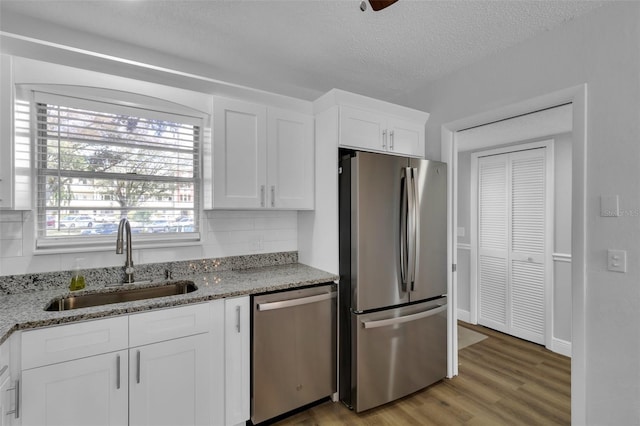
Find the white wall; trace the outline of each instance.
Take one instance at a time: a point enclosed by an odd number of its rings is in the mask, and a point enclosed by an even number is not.
[[[139,264],[263,253],[267,253],[297,250],[297,211],[206,211],[203,216],[201,233],[202,237],[201,243],[185,247],[135,249],[135,234],[133,238],[133,256],[134,264]],[[0,276],[7,275],[70,270],[76,257],[82,257],[87,268],[118,266],[124,266],[124,256],[115,254],[115,236],[112,250],[107,251],[61,254],[34,255],[34,215],[30,212],[16,212],[0,211]]]
[[[427,127],[427,157],[440,159],[441,125],[581,84],[587,83],[586,172],[586,282],[573,283],[573,292],[579,286],[585,286],[585,359],[579,362],[585,367],[583,384],[586,389],[572,389],[576,393],[584,393],[584,401],[572,410],[573,419],[578,423],[618,425],[640,424],[640,331],[640,218],[635,209],[640,208],[640,142],[640,2],[613,2],[565,24],[562,28],[554,29],[405,95],[402,101],[408,106],[432,112]],[[617,218],[599,217],[599,198],[600,194],[619,194],[624,215]],[[627,249],[629,262],[626,274],[606,271],[606,248]]]

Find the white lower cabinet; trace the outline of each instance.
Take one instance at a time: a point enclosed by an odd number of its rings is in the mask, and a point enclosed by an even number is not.
[[[12,425],[12,419],[15,418],[15,412],[13,412],[15,405],[15,397],[16,393],[12,391],[15,384],[11,377],[10,352],[10,342],[7,341],[0,345],[0,426],[7,426]]]
[[[249,296],[225,299],[225,334],[224,338],[225,356],[225,425],[232,425],[244,424],[250,417],[250,299]]]
[[[207,425],[209,420],[209,346],[207,333],[129,349],[129,395],[130,425]]]
[[[10,409],[10,394],[9,389],[11,385],[8,375],[5,377],[0,377],[0,426],[8,426],[11,424],[10,419],[11,414],[9,413]]]
[[[128,425],[128,391],[127,387],[128,365],[127,350],[119,351],[31,369],[22,372],[22,425],[64,425],[68,426],[101,425]]]
[[[227,425],[244,424],[249,418],[249,334],[249,296],[106,319],[63,325],[23,332],[21,342],[20,419],[11,424],[12,416],[3,415],[16,404],[8,391],[15,384],[5,375],[0,375],[0,410],[3,414],[0,426],[19,424],[26,426],[35,425]]]

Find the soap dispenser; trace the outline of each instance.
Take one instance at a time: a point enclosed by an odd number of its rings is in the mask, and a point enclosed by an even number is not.
[[[74,267],[72,273],[71,281],[70,283],[69,290],[73,291],[80,290],[85,288],[85,278],[83,274],[81,266],[82,258],[76,258]]]

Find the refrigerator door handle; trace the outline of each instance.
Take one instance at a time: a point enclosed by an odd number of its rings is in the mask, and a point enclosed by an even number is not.
[[[447,310],[447,304],[443,305],[439,305],[435,308],[425,311],[417,313],[404,316],[386,319],[382,320],[362,321],[363,327],[366,329],[376,328],[399,324],[413,321],[426,318],[440,313]]]
[[[400,226],[400,263],[401,283],[403,291],[408,291],[407,285],[409,281],[408,249],[409,231],[408,225],[409,220],[408,216],[410,211],[409,202],[409,190],[411,179],[411,169],[407,167],[402,169],[401,184]]]
[[[408,168],[407,172],[409,173],[410,179],[410,184],[408,189],[409,197],[409,210],[408,215],[409,219],[408,240],[408,268],[409,274],[410,290],[413,291],[415,286],[416,266],[417,235],[418,215],[417,176],[418,172],[417,168]]]

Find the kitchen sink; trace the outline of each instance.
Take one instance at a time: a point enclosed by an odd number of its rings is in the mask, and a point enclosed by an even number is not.
[[[152,287],[120,289],[112,292],[81,294],[77,296],[69,296],[52,300],[45,308],[46,311],[62,311],[88,307],[99,306],[109,304],[134,301],[190,293],[198,289],[195,283],[187,280],[165,283]]]

